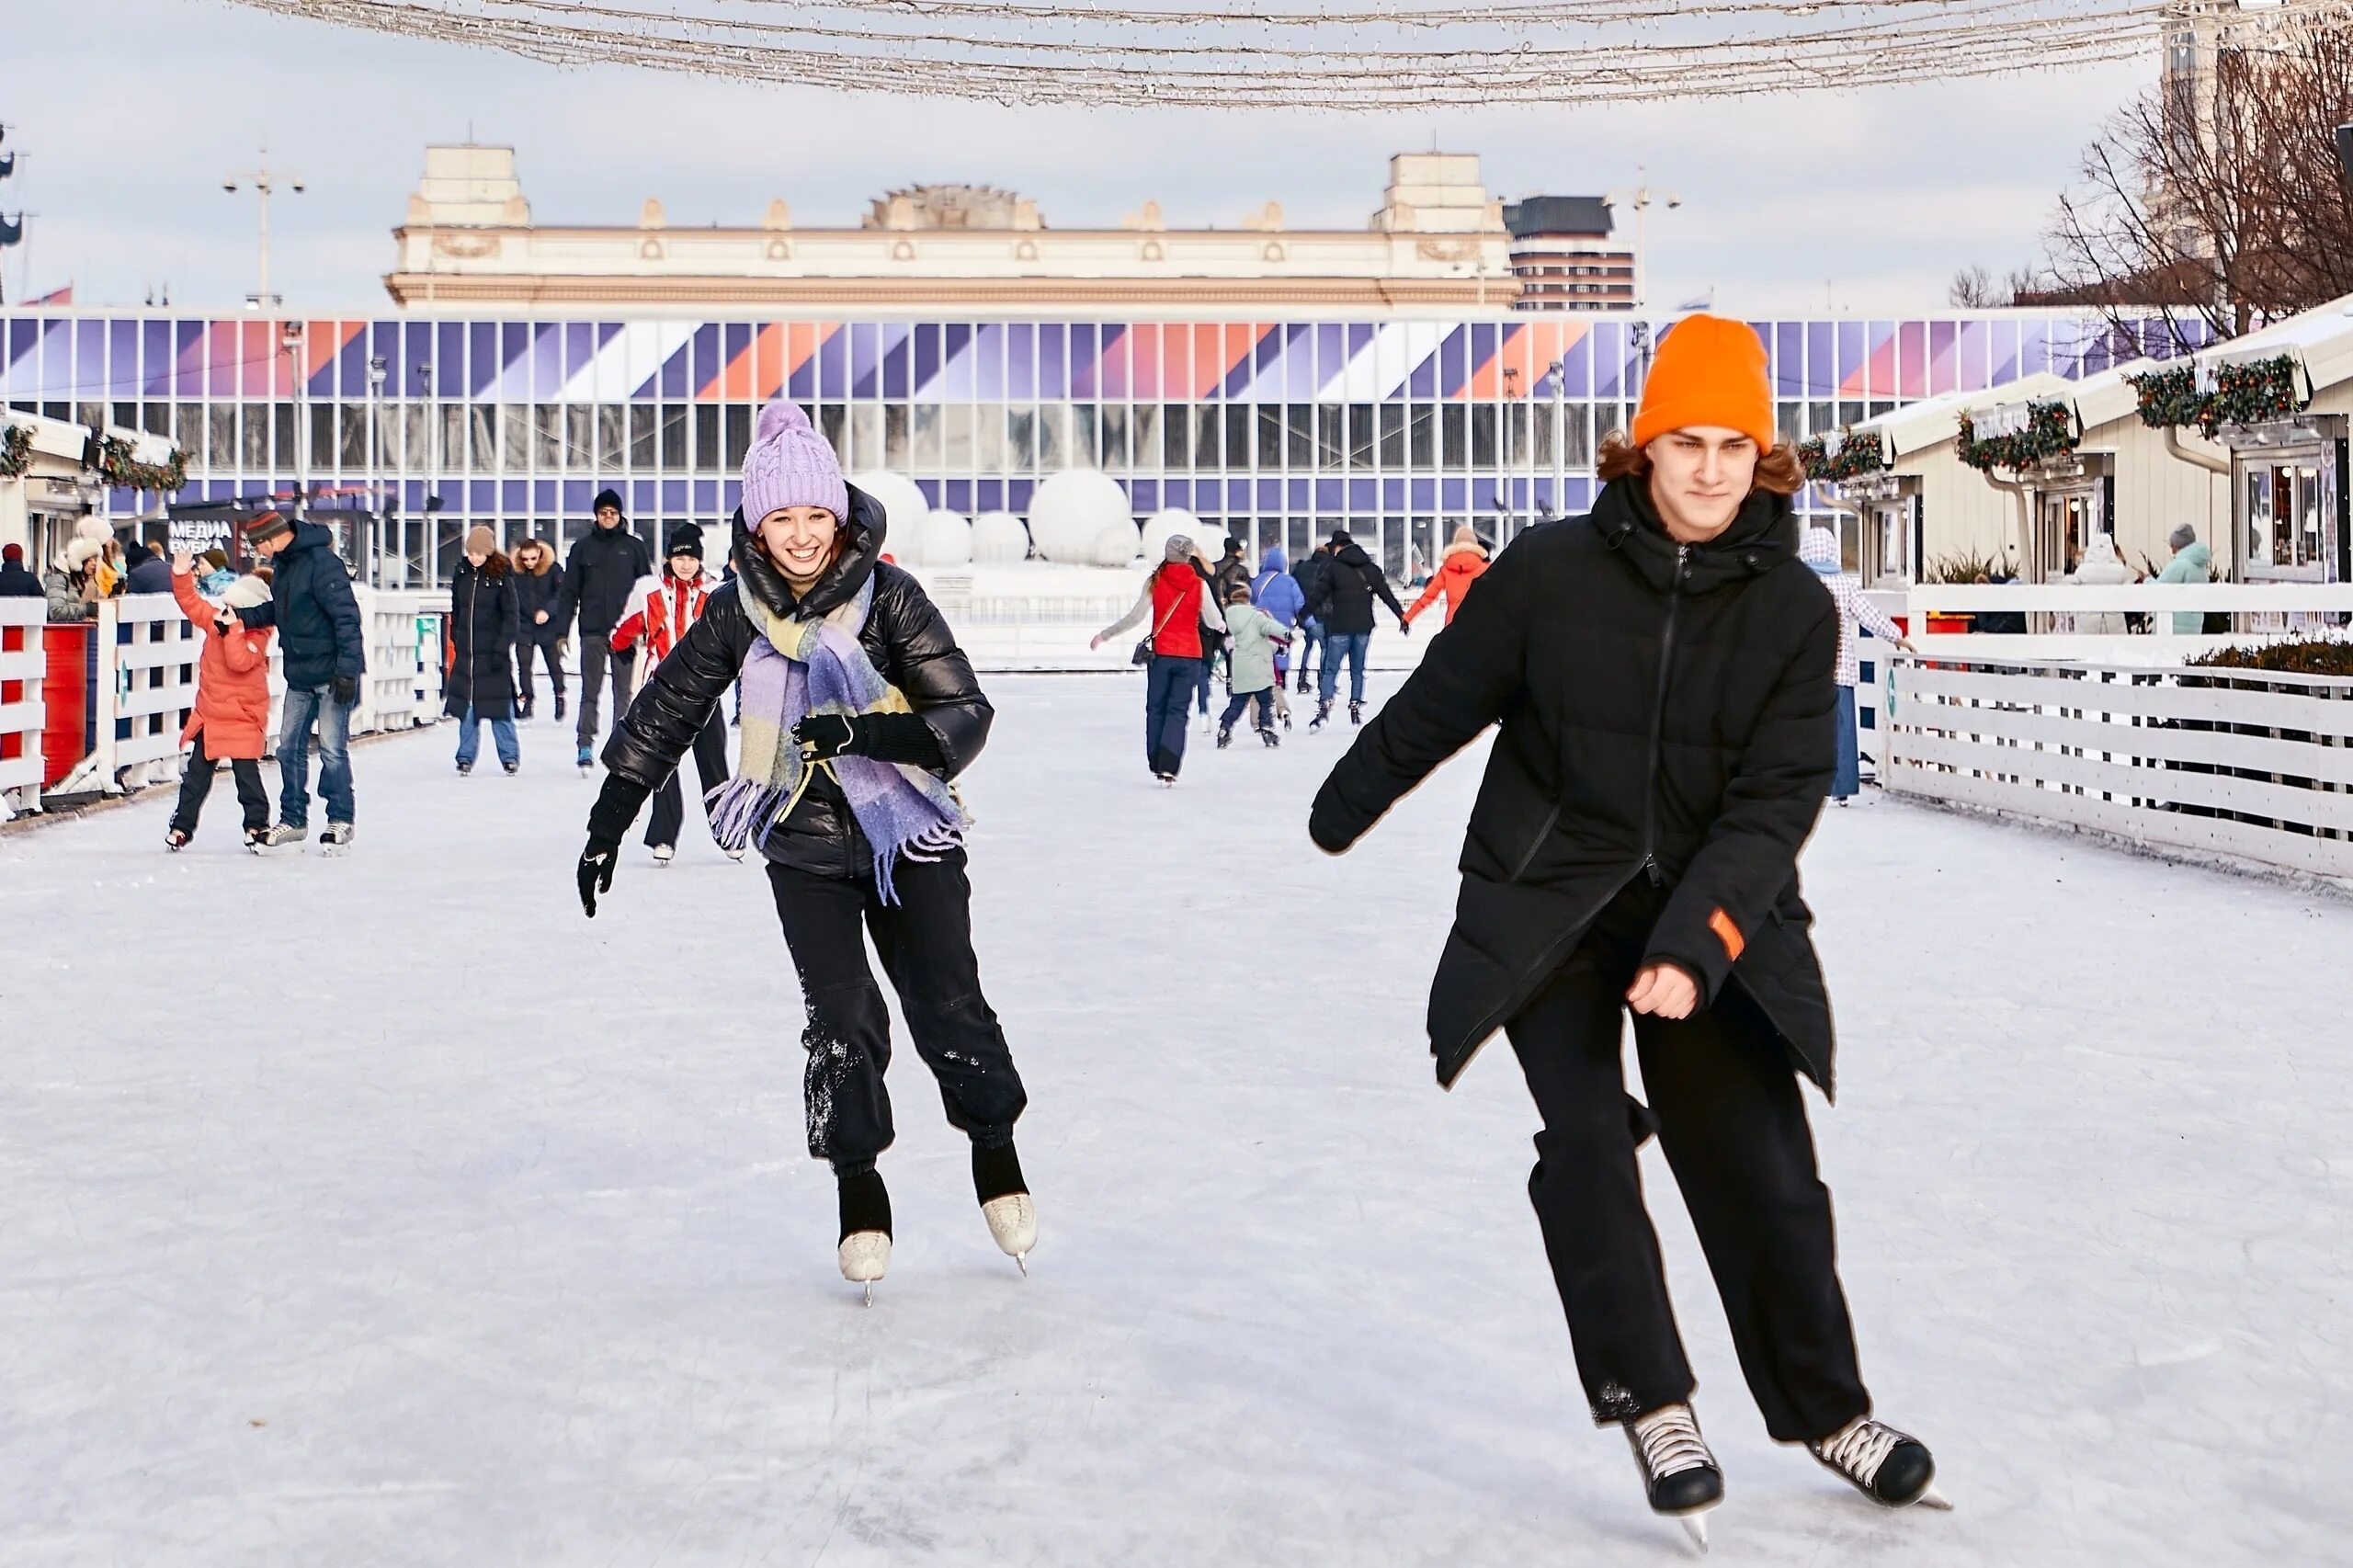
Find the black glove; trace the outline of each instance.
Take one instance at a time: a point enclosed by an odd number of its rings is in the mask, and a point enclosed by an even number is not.
[[[337,676],[333,682],[333,694],[337,705],[348,707],[355,705],[358,695],[358,682],[356,676]]]
[[[1412,623],[1401,617],[1398,623],[1401,634],[1410,637],[1412,633]]]
[[[792,737],[800,745],[805,758],[813,762],[833,758],[852,751],[858,739],[858,727],[849,717],[839,714],[813,714],[803,718],[793,727]]]
[[[597,913],[597,893],[609,891],[618,858],[618,844],[591,838],[577,864],[576,877],[579,894],[586,916],[593,919]]]

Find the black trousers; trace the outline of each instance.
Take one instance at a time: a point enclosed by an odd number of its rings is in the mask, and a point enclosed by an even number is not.
[[[519,644],[517,653],[517,682],[521,699],[527,703],[535,701],[533,669],[534,652],[544,661],[551,690],[560,703],[564,692],[564,674],[553,642],[535,642],[527,636]]]
[[[613,720],[616,725],[628,709],[631,695],[633,653],[611,651],[606,633],[589,633],[584,629],[580,636],[581,669],[576,733],[579,744],[585,748],[594,745],[597,734],[600,695],[608,670],[613,700]]]
[[[1027,1097],[996,1017],[983,995],[972,941],[965,858],[961,849],[936,862],[899,861],[893,873],[899,903],[886,905],[870,876],[846,881],[773,864],[767,869],[783,930],[803,992],[807,1058],[804,1083],[810,1154],[846,1175],[870,1170],[895,1137],[884,1076],[891,1057],[890,1019],[867,960],[865,937],[870,933],[917,1052],[938,1081],[949,1121],[982,1147],[1008,1146]]]
[[[1769,1022],[1733,981],[1711,1006],[1678,1022],[1636,1015],[1635,1041],[1663,1149],[1686,1202],[1726,1312],[1736,1354],[1771,1437],[1787,1442],[1825,1437],[1870,1409],[1836,1268],[1832,1214],[1793,1070]],[[1664,896],[1644,882],[1620,893],[1570,960],[1506,1028],[1544,1122],[1529,1187],[1570,1328],[1579,1374],[1597,1423],[1616,1423],[1688,1398],[1695,1383],[1674,1319],[1622,1096],[1621,1013]]]
[[[692,747],[696,768],[705,797],[728,780],[727,724],[715,711],[696,737]],[[677,773],[675,769],[655,791],[645,844],[650,846],[676,845],[683,824],[683,799]]]
[[[202,807],[209,796],[219,763],[207,755],[204,732],[199,731],[187,761],[180,792],[168,827],[193,836]],[[229,762],[246,829],[267,829],[270,824],[270,804],[263,784],[258,759],[233,759]]]

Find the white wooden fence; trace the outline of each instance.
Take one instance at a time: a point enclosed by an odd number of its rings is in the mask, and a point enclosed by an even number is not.
[[[41,696],[46,665],[41,640],[47,608],[45,597],[0,597],[0,822],[37,805],[43,770],[42,738],[46,710]]]
[[[2156,848],[2222,853],[2278,869],[2353,880],[2353,680],[2211,668],[2174,669],[1942,654],[1895,657],[1893,705],[1884,722],[1887,754],[1880,777],[1892,792],[2089,829]]]
[[[1926,652],[1950,652],[1976,658],[2075,659],[2111,665],[2173,665],[2216,648],[2290,638],[2346,636],[2340,622],[2353,608],[2353,585],[2163,585],[2148,583],[2110,586],[1994,585],[1917,585],[1907,590],[1904,606],[1913,641]],[[2025,617],[2025,633],[1957,633],[1938,631],[1932,622],[1938,616],[2006,613]],[[2234,630],[2226,635],[2174,634],[2174,615],[2184,613],[2229,615]],[[2149,631],[2129,632],[2120,622],[2125,615],[2146,615]]]
[[[194,704],[202,637],[170,595],[122,596],[99,602],[93,632],[96,651],[96,718],[85,757],[47,794],[114,793],[177,781],[180,768],[180,734]],[[438,719],[442,686],[439,628],[449,595],[355,587],[363,623],[368,669],[351,718],[352,733],[380,733],[432,722]],[[284,689],[278,642],[272,639],[270,741],[276,744]],[[38,793],[40,704],[35,693],[33,784]],[[0,718],[0,730],[17,720]]]

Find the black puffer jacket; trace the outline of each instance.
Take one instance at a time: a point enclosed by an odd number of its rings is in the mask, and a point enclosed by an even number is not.
[[[312,689],[326,687],[337,678],[358,679],[365,671],[363,627],[348,574],[333,549],[333,533],[321,524],[297,521],[290,542],[268,561],[273,569],[270,602],[238,612],[247,627],[277,627],[284,677],[289,688]]]
[[[1322,622],[1324,632],[1349,635],[1372,631],[1375,624],[1373,608],[1376,597],[1402,619],[1404,612],[1384,576],[1360,546],[1351,541],[1334,551],[1309,595],[1307,609]]]
[[[572,546],[549,624],[561,635],[569,631],[576,617],[581,640],[608,637],[626,614],[632,586],[654,571],[649,547],[623,522],[609,529],[594,527]]]
[[[1671,890],[1646,955],[1688,969],[1711,1002],[1732,976],[1759,1003],[1802,1068],[1828,1092],[1832,1083],[1833,1029],[1794,863],[1826,796],[1833,772],[1836,610],[1821,580],[1796,558],[1796,531],[1787,499],[1758,492],[1715,542],[1678,550],[1657,523],[1642,481],[1607,485],[1590,517],[1529,529],[1504,550],[1404,686],[1363,732],[1317,794],[1309,828],[1320,846],[1344,850],[1435,767],[1494,722],[1501,722],[1464,843],[1458,915],[1433,983],[1427,1023],[1441,1082],[1450,1084],[1480,1045],[1529,1002],[1616,892],[1641,875]]]
[[[735,679],[759,633],[741,597],[754,593],[772,613],[812,620],[852,599],[870,576],[875,589],[858,642],[883,678],[902,692],[936,744],[940,776],[952,779],[970,767],[986,742],[995,713],[950,630],[913,575],[879,560],[886,533],[883,509],[854,486],[841,555],[804,598],[796,601],[738,513],[733,528],[739,577],[711,592],[702,617],[652,673],[603,750],[604,764],[614,774],[650,791],[669,775]],[[872,875],[873,854],[838,788],[820,772],[789,818],[768,835],[763,847],[770,860],[819,874],[857,881]]]
[[[521,645],[551,645],[564,634],[556,612],[563,575],[553,567],[536,573],[517,568],[510,576],[517,604]],[[544,623],[536,622],[536,612],[546,610],[551,618]]]
[[[480,720],[511,719],[515,691],[512,658],[519,637],[519,608],[515,577],[505,556],[493,553],[480,571],[468,560],[461,560],[453,577],[451,615],[448,623],[451,657],[445,686],[445,714],[460,719],[471,704]]]

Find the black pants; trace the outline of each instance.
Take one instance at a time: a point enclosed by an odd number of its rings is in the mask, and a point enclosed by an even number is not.
[[[1740,1363],[1771,1436],[1785,1442],[1826,1437],[1870,1409],[1836,1267],[1832,1214],[1793,1071],[1769,1023],[1734,980],[1711,1006],[1682,1021],[1636,1015],[1635,1040],[1661,1142],[1718,1287]],[[1529,1187],[1570,1327],[1577,1368],[1597,1423],[1617,1422],[1688,1398],[1695,1382],[1676,1326],[1621,1095],[1620,1013],[1664,897],[1640,882],[1619,896],[1571,959],[1507,1028],[1544,1123]]]
[[[628,708],[631,694],[632,653],[612,652],[607,640],[608,633],[589,633],[584,629],[581,634],[581,671],[576,734],[581,746],[592,746],[597,739],[600,693],[609,668],[613,699],[613,718],[616,725]]]
[[[949,1122],[983,1148],[1008,1146],[1027,1097],[996,1017],[983,996],[972,941],[964,854],[956,850],[937,862],[899,861],[893,875],[899,903],[886,905],[870,876],[850,881],[772,864],[768,869],[779,917],[803,994],[807,1060],[804,1083],[810,1153],[847,1175],[870,1169],[895,1136],[884,1076],[891,1057],[890,1019],[866,959],[865,937],[870,932],[917,1051],[938,1083]]]
[[[1155,775],[1174,777],[1180,771],[1185,752],[1190,703],[1202,678],[1204,665],[1198,657],[1154,654],[1147,669],[1146,743],[1148,766]]]
[[[728,780],[727,726],[715,710],[693,742],[694,761],[705,797]],[[649,846],[676,846],[683,822],[683,799],[677,773],[675,769],[654,792],[649,825],[644,841]]]
[[[199,731],[187,761],[182,785],[169,827],[192,836],[213,782],[218,762],[207,755],[204,732]],[[233,759],[229,762],[246,829],[267,829],[270,823],[270,804],[263,784],[258,759]]]
[[[562,701],[564,691],[564,675],[553,641],[536,642],[527,636],[518,646],[517,658],[519,695],[524,703],[535,701],[533,672],[534,653],[543,658],[551,689],[558,702]]]
[[[1271,689],[1254,692],[1233,692],[1230,698],[1220,722],[1221,731],[1230,731],[1244,712],[1255,704],[1256,710],[1255,727],[1262,731],[1269,731],[1274,727],[1275,705]]]

